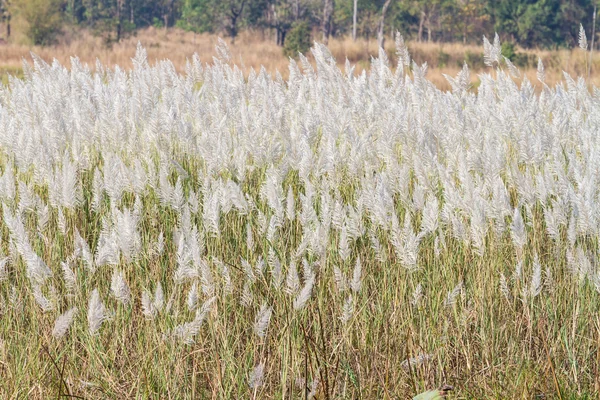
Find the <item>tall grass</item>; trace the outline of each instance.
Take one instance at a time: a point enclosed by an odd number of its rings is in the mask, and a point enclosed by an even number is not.
[[[383,51],[364,75],[341,70],[326,48],[318,44],[312,49],[313,63],[304,58],[289,65],[289,80],[240,69],[226,44],[217,43],[217,57],[208,65],[193,57],[180,75],[169,60],[152,65],[141,46],[132,61],[134,69],[89,68],[74,60],[69,68],[34,57],[21,79],[13,79],[0,90],[1,199],[3,216],[0,226],[0,396],[4,398],[46,398],[63,395],[102,398],[406,398],[448,382],[465,398],[597,397],[600,324],[598,313],[598,131],[600,119],[596,91],[569,76],[556,88],[523,79],[518,86],[504,71],[498,42],[485,47],[490,74],[483,74],[477,93],[472,92],[468,67],[448,81],[453,91],[441,91],[425,78],[425,68],[412,63],[398,40],[400,66],[394,69]]]

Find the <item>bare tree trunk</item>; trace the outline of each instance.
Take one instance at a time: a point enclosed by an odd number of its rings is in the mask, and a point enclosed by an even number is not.
[[[9,39],[11,34],[11,18],[10,1],[8,0],[1,0],[2,10],[3,14],[2,15],[2,19],[6,24],[6,39]]]
[[[164,24],[165,34],[168,32],[169,22],[173,22],[174,4],[174,0],[168,0],[168,2],[164,3],[163,12],[163,16],[162,14]]]
[[[238,26],[237,28],[238,18],[242,15],[245,4],[247,0],[243,0],[240,5],[238,10],[236,10],[233,3],[231,4],[230,9],[229,17],[230,21],[230,25],[228,29],[231,39],[231,43],[233,44],[238,34]]]
[[[594,7],[593,21],[592,28],[592,32],[591,43],[590,52],[587,75],[588,81],[589,81],[590,76],[591,72],[592,58],[593,54],[595,37],[596,17],[597,10],[595,5]]]
[[[117,0],[117,8],[116,12],[117,26],[117,39],[116,37],[117,42],[120,42],[122,34],[122,23],[121,16],[122,14],[123,0]]]
[[[324,0],[323,19],[322,23],[323,43],[328,45],[328,40],[331,33],[331,21],[333,12],[334,4],[334,0]]]
[[[427,35],[427,42],[430,43],[431,41],[431,25],[430,14],[428,14],[426,19]]]
[[[386,0],[382,8],[382,9],[379,21],[378,36],[378,46],[383,49],[384,43],[384,25],[385,15],[388,8],[391,2],[391,0]]]
[[[174,23],[174,4],[175,0],[171,0],[169,1],[168,10],[168,21],[166,22],[170,22]]]
[[[357,35],[357,6],[358,0],[354,0],[353,17],[353,28],[352,35],[353,41],[356,41]]]
[[[238,33],[237,30],[237,16],[232,16],[231,19],[230,35],[231,39],[231,44],[235,44],[235,39]]]
[[[422,41],[423,28],[425,16],[425,12],[421,12],[419,21],[418,36],[418,42],[421,43]]]

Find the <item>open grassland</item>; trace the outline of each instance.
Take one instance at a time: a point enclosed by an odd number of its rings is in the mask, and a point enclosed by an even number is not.
[[[82,63],[95,65],[97,58],[104,65],[111,67],[118,65],[124,68],[131,68],[138,40],[146,48],[150,62],[166,59],[171,61],[178,72],[184,72],[186,61],[196,52],[202,62],[212,62],[218,35],[195,34],[177,29],[162,29],[148,28],[108,47],[101,38],[95,37],[84,31],[68,32],[56,46],[40,47],[9,43],[0,47],[0,74],[5,83],[7,74],[22,76],[22,59],[30,59],[31,50],[49,63],[56,59],[63,65],[70,65],[71,56],[78,56]],[[409,42],[408,47],[415,61],[421,64],[427,62],[429,67],[427,78],[440,89],[446,90],[451,88],[443,73],[454,77],[460,70],[464,62],[468,63],[472,71],[471,80],[475,90],[479,83],[478,74],[486,71],[483,58],[483,46],[454,43],[427,43]],[[252,67],[257,71],[263,66],[272,76],[278,71],[284,79],[288,79],[288,59],[283,55],[283,51],[266,32],[242,32],[233,44],[228,41],[233,61],[241,67],[246,66],[245,75]],[[516,56],[512,59],[528,79],[535,80],[538,56],[542,59],[546,68],[546,84],[553,85],[563,80],[563,71],[575,76],[587,76],[587,60],[581,49],[537,50],[516,49]],[[356,73],[368,70],[372,57],[378,57],[377,41],[360,38],[355,43],[348,37],[330,39],[328,47],[342,69],[346,59],[356,66]],[[593,58],[590,82],[600,86],[600,51]],[[393,65],[395,48],[393,40],[389,39],[385,43],[386,50]],[[314,64],[311,54],[306,54],[310,61]]]
[[[0,377],[0,397],[43,399],[64,395],[106,399],[143,398],[312,399],[403,399],[446,383],[455,386],[455,398],[597,398],[600,391],[600,273],[598,257],[600,226],[600,103],[597,89],[574,77],[557,86],[513,80],[504,69],[497,44],[487,50],[488,69],[474,93],[467,67],[451,80],[453,91],[440,91],[410,59],[400,41],[392,63],[382,54],[364,75],[341,70],[326,48],[316,45],[311,57],[289,65],[287,80],[243,68],[235,50],[243,48],[243,38],[230,50],[223,42],[182,66],[184,54],[147,43],[153,57],[173,57],[185,73],[179,74],[171,61],[153,64],[141,46],[132,61],[120,46],[107,62],[124,61],[124,68],[49,65],[36,56],[20,78],[0,88]],[[209,54],[217,54],[208,64],[201,62]]]

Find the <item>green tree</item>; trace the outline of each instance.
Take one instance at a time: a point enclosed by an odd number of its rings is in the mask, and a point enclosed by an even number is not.
[[[561,1],[558,8],[558,13],[560,17],[557,22],[558,29],[562,34],[562,39],[568,46],[576,46],[578,41],[579,24],[582,24],[590,37],[592,29],[592,23],[594,8],[594,4],[599,5],[600,2],[589,0],[582,0],[576,1],[573,0],[569,1]]]
[[[242,28],[257,27],[264,27],[264,16],[269,4],[267,0],[256,0],[252,1],[246,0],[183,0],[181,7],[181,17],[176,25],[187,30],[197,32],[213,32],[224,30],[233,42]]]
[[[450,40],[462,40],[463,43],[474,41],[479,42],[483,35],[491,31],[491,18],[485,7],[485,0],[457,0],[455,7],[456,12],[451,14],[450,18],[446,22],[446,26],[451,32]]]
[[[225,17],[225,28],[233,44],[239,32],[239,26],[244,17],[244,13],[248,0],[226,0],[221,2],[223,9],[223,13]]]
[[[26,34],[33,44],[38,45],[48,45],[54,43],[57,36],[61,31],[63,21],[61,11],[61,2],[58,0],[18,0],[13,5],[15,12],[27,22]]]
[[[267,21],[266,17],[268,14],[268,10],[271,4],[269,0],[251,0],[247,5],[247,12],[245,16],[245,23],[248,28],[259,29],[263,29],[267,27]]]
[[[214,0],[183,0],[181,7],[181,16],[176,25],[181,28],[190,31],[198,33],[207,32],[213,32],[217,30],[218,26],[216,21],[219,13],[218,6]]]
[[[82,23],[85,19],[85,8],[82,0],[66,0],[64,7],[64,14],[65,20],[72,24],[78,24]]]
[[[93,29],[96,34],[105,35],[105,40],[109,43],[116,41],[120,41],[123,36],[134,30],[135,26],[127,17],[127,5],[126,0],[84,0],[83,5],[85,8],[85,16],[88,26]]]
[[[495,29],[504,36],[508,36],[512,40],[525,47],[550,47],[563,45],[574,46],[577,42],[579,24],[582,23],[586,29],[590,26],[594,3],[590,0],[569,1],[561,0],[490,0],[488,7],[495,20]]]
[[[310,50],[311,42],[311,29],[307,21],[300,21],[294,23],[287,36],[283,49],[284,55],[295,58],[300,53],[306,53]]]
[[[298,19],[298,10],[294,1],[287,0],[272,0],[270,9],[267,12],[266,18],[270,27],[276,31],[276,43],[281,46],[284,46],[287,34],[291,28],[293,23]]]
[[[558,32],[556,32],[557,27],[557,14],[559,10],[559,2],[552,0],[543,0],[527,6],[517,22],[518,42],[527,47],[538,46],[548,47],[555,43],[562,42],[562,38],[556,36]]]

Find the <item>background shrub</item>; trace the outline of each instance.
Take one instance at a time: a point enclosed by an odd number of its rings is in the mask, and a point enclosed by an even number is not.
[[[291,29],[286,38],[283,50],[285,56],[294,58],[298,56],[298,53],[305,53],[309,51],[311,44],[311,30],[309,24],[303,21],[294,24]]]

